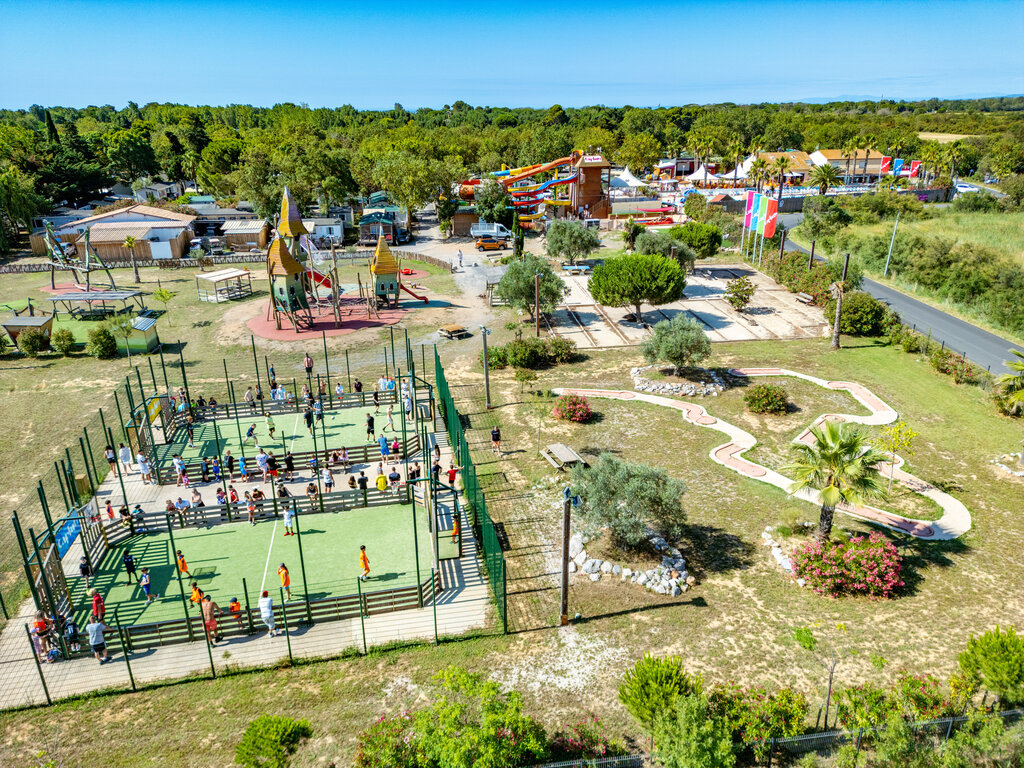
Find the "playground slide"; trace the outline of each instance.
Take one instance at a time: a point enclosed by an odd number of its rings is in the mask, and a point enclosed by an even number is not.
[[[573,174],[564,178],[553,179],[534,185],[509,190],[509,194],[513,196],[528,194],[532,193],[541,192],[553,186],[561,185],[575,182],[577,179],[577,174]]]
[[[548,163],[537,166],[517,175],[502,178],[501,182],[506,188],[519,181],[521,181],[536,175],[576,161],[580,154],[574,151],[571,155]]]
[[[407,287],[406,287],[404,283],[400,283],[399,288],[415,298],[421,300],[425,303],[428,303],[428,298],[424,296],[418,295],[416,294]]]
[[[518,168],[501,170],[501,171],[490,172],[489,175],[493,178],[503,178],[511,176],[516,176],[540,167],[539,164],[534,164]]]
[[[325,275],[310,267],[311,268],[307,268],[307,274],[315,284],[322,286],[330,290],[332,289],[331,280]]]

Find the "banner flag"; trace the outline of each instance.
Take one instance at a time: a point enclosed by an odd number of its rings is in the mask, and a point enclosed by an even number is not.
[[[893,175],[900,176],[901,172],[904,162],[902,159],[896,159],[893,163]]]
[[[769,239],[774,236],[776,229],[778,206],[778,202],[775,198],[768,200],[766,221],[764,227],[764,237]]]
[[[755,193],[752,203],[752,206],[749,229],[756,232],[758,225],[758,218],[760,202],[762,195],[759,193]]]
[[[880,175],[885,175],[890,173],[891,163],[892,159],[891,156],[883,156],[881,160]]]
[[[921,161],[917,160],[911,161],[910,170],[910,177],[918,178]]]
[[[747,191],[745,213],[743,226],[746,228],[750,228],[751,224],[752,213],[754,205],[754,201],[756,193],[753,191]]]
[[[757,226],[757,230],[758,234],[764,234],[764,230],[767,218],[769,199],[767,195],[762,195],[759,206]]]

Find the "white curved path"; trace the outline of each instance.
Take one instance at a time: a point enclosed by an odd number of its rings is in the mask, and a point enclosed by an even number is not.
[[[757,443],[756,438],[745,430],[709,415],[703,406],[673,398],[626,390],[560,388],[553,391],[557,394],[573,394],[610,399],[643,401],[681,411],[686,420],[698,426],[716,430],[728,436],[729,441],[712,449],[709,455],[712,460],[746,477],[767,483],[788,492],[794,480],[775,471],[741,457]],[[971,516],[967,508],[958,500],[921,479],[902,471],[904,460],[898,456],[893,472],[893,480],[934,501],[943,509],[943,515],[936,521],[916,520],[868,505],[856,506],[841,505],[838,510],[862,520],[923,539],[946,540],[957,538],[971,529]],[[847,391],[871,413],[866,416],[847,414],[822,414],[797,437],[796,441],[812,443],[811,428],[827,420],[879,425],[891,423],[897,419],[897,412],[863,385],[851,382],[827,380],[782,368],[745,368],[731,370],[732,375],[749,377],[762,376],[788,376],[803,379],[826,389]],[[812,489],[804,489],[791,495],[820,506],[819,492]],[[889,464],[878,466],[884,477],[890,472]]]

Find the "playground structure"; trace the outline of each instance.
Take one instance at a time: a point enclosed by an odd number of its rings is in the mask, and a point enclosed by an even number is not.
[[[46,221],[45,226],[45,242],[50,270],[50,289],[55,289],[55,273],[56,269],[71,270],[74,274],[77,287],[87,291],[91,291],[91,272],[97,270],[104,270],[109,281],[108,290],[116,291],[117,287],[112,275],[96,251],[91,247],[89,239],[89,228],[84,231],[82,245],[85,256],[84,261],[68,253],[56,235],[50,222]]]
[[[13,313],[11,317],[0,323],[17,348],[17,337],[24,331],[30,329],[37,329],[42,333],[48,344],[51,335],[53,322],[56,312],[49,315],[45,313],[37,314],[30,297],[27,306],[22,309],[15,309],[8,307]]]
[[[382,234],[378,240],[374,255],[369,263],[369,268],[372,278],[374,299],[377,306],[391,307],[397,307],[399,299],[399,292],[403,291],[424,303],[428,302],[427,297],[416,294],[403,284],[401,277],[403,272],[400,261],[396,260]]]
[[[609,214],[608,191],[610,184],[610,164],[599,155],[584,155],[576,150],[569,155],[546,163],[492,172],[486,175],[501,184],[512,198],[511,208],[517,212],[519,221],[529,227],[533,221],[550,221],[549,208],[567,207],[572,214],[592,218],[603,218]],[[484,178],[467,180],[460,185],[459,194],[463,200],[472,201],[475,196],[475,188],[484,182]],[[538,182],[531,182],[536,176],[553,172],[553,178]],[[568,188],[568,196],[559,197],[559,187]]]

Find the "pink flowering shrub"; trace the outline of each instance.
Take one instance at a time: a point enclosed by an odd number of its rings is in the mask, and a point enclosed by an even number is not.
[[[413,715],[406,712],[392,717],[383,715],[359,735],[359,742],[355,765],[359,768],[413,768],[419,764]]]
[[[878,533],[872,533],[869,537],[853,536],[847,541],[808,542],[794,551],[792,559],[798,576],[803,577],[814,591],[834,597],[846,595],[863,595],[873,598],[891,598],[904,583],[901,577],[902,559],[895,546]]]
[[[592,411],[587,398],[581,395],[571,394],[567,394],[559,397],[552,411],[552,415],[558,419],[581,423],[587,422],[592,417]]]
[[[571,724],[567,724],[557,732],[551,741],[551,760],[561,761],[585,758],[595,758],[616,756],[625,754],[624,746],[608,739],[604,732],[604,726],[596,715],[590,714],[585,718]]]

